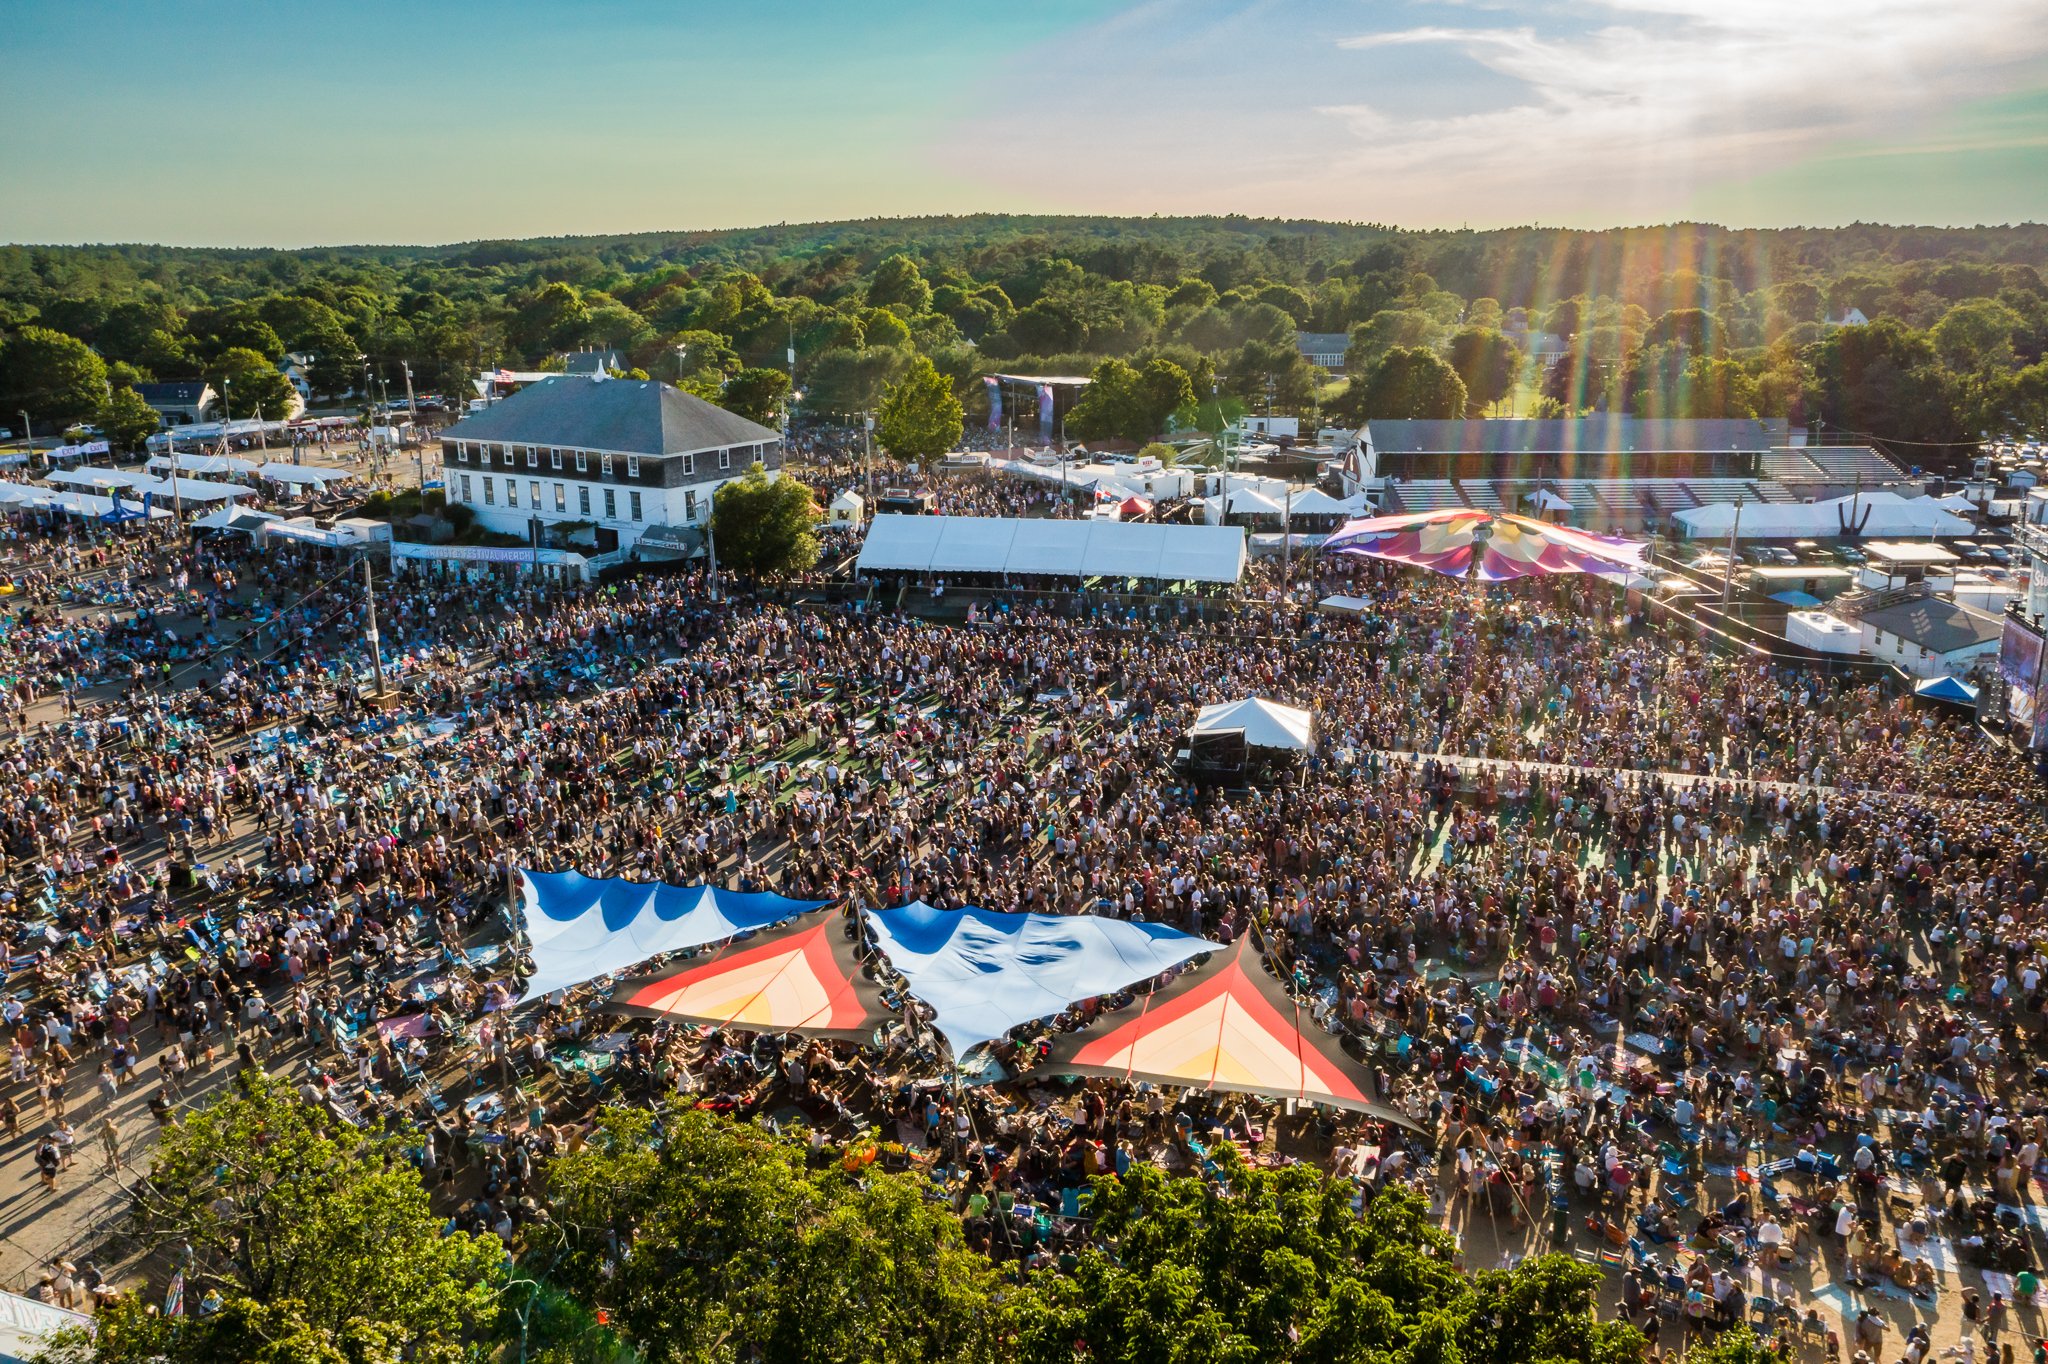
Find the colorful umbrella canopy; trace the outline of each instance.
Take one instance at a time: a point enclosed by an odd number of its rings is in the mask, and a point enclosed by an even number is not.
[[[755,1031],[868,1041],[879,1024],[894,1015],[883,1005],[880,989],[863,975],[840,913],[823,913],[724,950],[707,959],[684,963],[673,969],[620,982],[605,1010],[615,1013]]]
[[[1453,508],[1434,511],[1363,518],[1347,523],[1323,543],[1323,552],[1347,553],[1397,562],[1489,583],[1527,576],[1587,572],[1642,566],[1645,546],[1639,542],[1605,536],[1521,516],[1469,508]]]
[[[1415,1127],[1405,1115],[1379,1104],[1369,1070],[1343,1053],[1332,1037],[1304,1029],[1300,1006],[1262,965],[1248,935],[1135,1007],[1104,1018],[1090,1029],[1062,1037],[1054,1044],[1047,1066],[1051,1073],[1100,1076],[1170,1085],[1300,1099],[1368,1113],[1384,1121]]]

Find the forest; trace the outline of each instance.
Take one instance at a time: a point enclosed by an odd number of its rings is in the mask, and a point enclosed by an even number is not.
[[[1210,397],[1320,420],[1627,411],[1646,416],[1775,416],[1924,462],[1969,454],[1981,438],[2048,433],[2048,226],[1738,230],[1696,224],[1605,230],[1408,231],[1384,226],[1244,218],[1073,218],[982,215],[789,225],[738,231],[300,250],[202,249],[136,245],[0,247],[0,410],[27,413],[39,433],[81,422],[141,423],[129,386],[152,379],[228,380],[238,408],[288,400],[276,363],[297,355],[318,402],[344,406],[411,373],[421,392],[459,393],[485,367],[546,367],[577,348],[617,349],[622,369],[668,380],[758,419],[838,420],[874,408],[921,357],[952,385],[972,421],[983,411],[982,373],[1091,373],[1098,382],[1069,418],[1070,435],[1143,440],[1198,420]],[[1342,378],[1312,366],[1296,347],[1299,332],[1346,334]]]

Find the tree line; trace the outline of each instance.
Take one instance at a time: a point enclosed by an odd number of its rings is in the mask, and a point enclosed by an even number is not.
[[[1353,423],[1375,416],[1560,415],[1605,410],[1661,416],[1776,416],[1908,450],[1962,451],[1979,435],[2048,430],[2048,227],[1917,230],[1876,226],[1741,232],[1701,224],[1609,231],[1410,232],[1373,225],[1223,218],[1040,218],[990,216],[801,225],[757,230],[395,248],[212,251],[161,247],[0,247],[0,406],[29,412],[39,431],[87,421],[140,423],[140,411],[109,396],[146,379],[207,379],[243,417],[289,401],[277,362],[298,355],[318,402],[401,382],[405,366],[420,390],[465,396],[480,369],[546,367],[573,350],[616,351],[622,371],[659,377],[763,422],[788,410],[831,421],[874,412],[914,371],[922,391],[936,374],[968,420],[986,414],[979,376],[1000,370],[1094,375],[1097,389],[1068,416],[1069,435],[1142,440],[1245,407]],[[1301,332],[1343,334],[1348,382],[1334,382],[1299,351]],[[897,422],[896,454],[920,454],[946,413]]]
[[[840,1364],[1072,1364],[1076,1359],[1171,1364],[1629,1364],[1643,1354],[1641,1334],[1594,1311],[1601,1272],[1565,1255],[1538,1256],[1507,1270],[1462,1268],[1454,1241],[1407,1192],[1370,1192],[1307,1167],[1253,1168],[1225,1144],[1214,1149],[1215,1177],[1173,1176],[1150,1166],[1090,1181],[1085,1238],[1034,1254],[1035,1224],[1015,1223],[1000,1257],[968,1243],[973,1193],[939,1196],[926,1175],[882,1170],[873,1140],[821,1145],[686,1106],[604,1108],[589,1139],[544,1163],[545,1203],[509,1239],[459,1230],[435,1213],[402,1137],[342,1125],[280,1081],[246,1071],[232,1093],[167,1130],[137,1201],[133,1232],[182,1274],[184,1313],[172,1315],[131,1294],[101,1309],[95,1335],[64,1336],[43,1352],[44,1364],[382,1364],[500,1360],[552,1364],[674,1364],[753,1359]],[[1768,1364],[1746,1327],[1689,1356],[1706,1364]]]

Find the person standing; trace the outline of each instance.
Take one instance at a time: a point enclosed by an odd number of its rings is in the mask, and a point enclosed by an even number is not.
[[[110,1113],[103,1113],[99,1127],[99,1139],[106,1163],[105,1173],[112,1176],[118,1169],[120,1161],[120,1135],[118,1127]]]

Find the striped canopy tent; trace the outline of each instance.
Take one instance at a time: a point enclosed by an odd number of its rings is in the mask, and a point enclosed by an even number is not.
[[[869,1042],[877,1026],[895,1015],[884,1004],[879,987],[864,977],[842,913],[824,912],[804,916],[787,927],[729,947],[708,958],[619,983],[605,1011],[654,1019],[786,1034]]]
[[[1406,1116],[1379,1103],[1369,1069],[1345,1054],[1332,1038],[1305,1027],[1301,1007],[1265,969],[1248,933],[1235,946],[1187,973],[1137,1006],[1105,1017],[1089,1029],[1056,1040],[1046,1067],[1051,1073],[1092,1076],[1302,1100],[1357,1111],[1405,1127],[1416,1127]]]
[[[1410,565],[1490,584],[1520,577],[1643,567],[1643,543],[1593,533],[1526,517],[1469,508],[1450,508],[1433,511],[1362,518],[1345,523],[1322,544],[1323,553],[1346,553]]]

